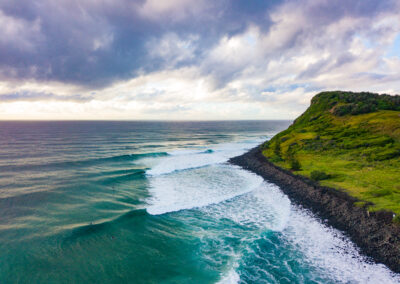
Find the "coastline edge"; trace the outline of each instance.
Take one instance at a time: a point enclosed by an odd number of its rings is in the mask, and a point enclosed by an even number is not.
[[[366,207],[359,207],[354,204],[358,199],[342,191],[333,188],[322,186],[315,182],[305,177],[296,175],[271,163],[267,158],[263,156],[259,145],[258,147],[252,149],[243,155],[231,158],[228,163],[240,166],[263,177],[267,181],[277,184],[292,202],[310,210],[329,225],[345,233],[359,248],[362,253],[375,261],[375,262],[384,264],[394,272],[400,273],[400,226],[392,223],[393,212],[385,211],[369,212]]]

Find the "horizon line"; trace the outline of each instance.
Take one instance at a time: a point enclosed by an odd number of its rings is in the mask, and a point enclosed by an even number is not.
[[[204,119],[196,120],[186,120],[164,119],[166,120],[160,119],[103,119],[9,119],[11,120],[5,119],[0,119],[0,123],[3,122],[212,122],[235,121],[291,121],[295,119],[219,119],[211,120],[213,119],[208,120]]]

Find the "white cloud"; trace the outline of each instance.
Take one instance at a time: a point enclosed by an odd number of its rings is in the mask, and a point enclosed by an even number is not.
[[[42,39],[44,37],[41,33],[41,23],[39,18],[31,22],[4,14],[2,10],[0,10],[0,43],[13,46],[16,50],[31,51],[35,48],[35,42]]]
[[[93,40],[93,50],[96,50],[108,48],[112,43],[114,39],[114,37],[112,33],[106,33],[94,39]]]
[[[192,14],[201,12],[205,7],[205,1],[201,0],[170,0],[166,1],[152,0],[146,0],[143,5],[139,9],[139,13],[143,16],[152,20],[158,21],[160,17],[166,17],[174,21],[179,21],[184,19],[188,17]]]
[[[162,38],[158,39],[151,39],[147,44],[147,49],[148,47],[150,57],[154,59],[161,59],[165,61],[166,66],[170,68],[183,61],[192,59],[195,57],[196,47],[197,49],[196,43],[199,39],[199,36],[194,35],[190,35],[185,38],[181,38],[175,33],[166,33]]]

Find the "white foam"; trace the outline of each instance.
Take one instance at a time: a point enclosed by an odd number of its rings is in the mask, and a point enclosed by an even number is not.
[[[300,256],[294,251],[299,251],[304,256],[303,261],[307,263],[306,265],[315,269],[315,280],[317,284],[322,279],[329,279],[337,283],[400,283],[400,275],[392,273],[387,267],[381,264],[374,264],[360,254],[358,250],[352,242],[340,232],[323,224],[310,213],[291,204],[287,197],[281,192],[277,186],[264,182],[252,191],[221,203],[201,208],[201,212],[211,220],[224,220],[228,219],[239,225],[239,228],[229,227],[221,231],[212,231],[202,237],[204,245],[211,247],[204,250],[211,252],[210,258],[216,259],[220,258],[212,247],[218,244],[218,254],[226,253],[237,263],[229,264],[230,269],[228,274],[223,276],[220,283],[237,283],[241,278],[234,268],[239,266],[242,252],[249,251],[255,258],[262,257],[257,250],[253,250],[252,245],[261,238],[269,238],[269,235],[263,235],[262,232],[269,230],[281,232],[283,238],[289,246],[282,246],[283,251],[292,247],[294,253],[293,257],[297,258]],[[255,282],[263,279],[256,279],[261,275],[268,275],[272,279],[277,276],[268,271],[267,267],[253,267],[259,276],[251,275]],[[239,247],[228,247],[230,244],[223,241],[215,242],[222,239],[228,235],[242,240]],[[282,265],[286,266],[289,273],[294,273],[284,259]],[[297,274],[290,277],[297,277]]]
[[[228,271],[228,273],[224,276],[223,276],[221,280],[216,283],[221,284],[234,284],[239,283],[240,279],[240,278],[239,274],[234,270],[236,269],[232,269]]]
[[[206,206],[211,204],[215,204],[234,197],[251,191],[259,186],[263,181],[261,177],[231,165],[217,165],[180,172],[176,172],[168,175],[156,176],[150,178],[150,188],[151,198],[147,201],[150,205],[147,209],[148,213],[153,214],[161,214],[169,212]]]
[[[230,220],[241,226],[247,227],[249,229],[257,230],[257,235],[259,235],[260,231],[270,230],[275,231],[282,231],[286,226],[289,220],[291,207],[289,199],[283,194],[277,186],[266,182],[263,182],[250,192],[234,199],[216,205],[205,207],[200,210],[205,214],[210,215],[210,218],[218,219],[225,218]]]
[[[250,141],[234,143],[224,143],[201,149],[195,149],[177,150],[168,152],[169,156],[159,158],[142,160],[144,162],[151,167],[146,173],[151,176],[167,174],[178,171],[197,168],[226,162],[230,158],[242,154],[246,151],[258,145],[263,140],[259,139]],[[213,150],[208,152],[207,150]]]
[[[228,159],[219,154],[211,153],[196,153],[198,154],[190,153],[186,154],[182,153],[178,155],[176,154],[164,158],[159,160],[160,161],[145,173],[153,176],[171,173],[187,169],[202,167],[213,164],[223,163]]]
[[[228,143],[210,147],[214,152],[204,153],[206,149],[187,150],[170,152],[170,156],[153,159],[152,169],[148,170],[151,196],[147,210],[151,214],[163,214],[169,212],[198,208],[206,218],[200,220],[194,214],[189,224],[199,227],[197,231],[204,245],[204,257],[218,265],[223,261],[222,254],[228,255],[232,261],[226,266],[227,270],[219,283],[238,283],[241,277],[236,270],[241,260],[241,253],[245,251],[257,254],[251,247],[257,239],[269,237],[261,233],[268,230],[281,232],[283,238],[289,245],[281,249],[292,248],[295,253],[293,257],[298,259],[298,252],[305,256],[303,261],[316,272],[316,283],[322,279],[330,279],[335,282],[344,283],[400,283],[400,277],[383,265],[370,263],[360,254],[354,244],[338,231],[324,225],[309,213],[292,205],[286,196],[274,185],[264,182],[261,177],[231,165],[221,164],[231,157],[239,155],[259,143]],[[210,229],[218,220],[228,220],[239,225],[238,227],[220,226]],[[254,268],[263,275],[275,276],[261,266]],[[240,244],[232,244],[229,240],[225,240],[227,236],[240,239]],[[184,211],[188,214],[177,214],[187,221],[191,211]],[[283,263],[287,268],[289,273],[295,273],[287,263]]]
[[[301,251],[303,252],[310,264],[321,269],[322,273],[327,274],[336,281],[342,283],[400,283],[400,275],[392,273],[385,265],[368,262],[366,258],[361,255],[358,250],[352,242],[340,232],[322,224],[308,213],[298,208],[294,208],[287,228],[284,233],[285,237]]]

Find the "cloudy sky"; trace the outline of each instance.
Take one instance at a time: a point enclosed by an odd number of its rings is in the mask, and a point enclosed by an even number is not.
[[[400,94],[400,0],[230,0],[20,0],[16,1],[0,0],[0,119],[187,119],[191,120],[214,119],[293,119],[307,107],[312,96],[321,90],[336,90],[369,91],[393,94]]]

